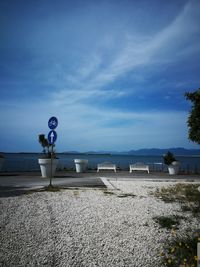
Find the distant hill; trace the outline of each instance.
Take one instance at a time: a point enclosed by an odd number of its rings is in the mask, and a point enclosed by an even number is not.
[[[191,155],[197,156],[195,155],[200,155],[200,149],[187,149],[180,147],[176,148],[169,148],[161,149],[155,148],[145,149],[133,150],[120,152],[116,151],[90,151],[84,152],[72,151],[64,152],[62,153],[71,154],[88,154],[90,155],[95,154],[106,155],[110,154],[117,155],[129,155],[153,156],[153,155],[157,156],[161,156],[165,154],[169,151],[178,156],[179,155],[183,155],[188,156],[186,155],[193,156]]]
[[[131,150],[127,152],[126,153],[126,154],[131,155],[160,155],[158,156],[165,154],[169,151],[173,153],[175,155],[200,155],[200,149],[194,149],[176,148],[169,148],[165,149],[151,148],[152,149],[147,149]]]

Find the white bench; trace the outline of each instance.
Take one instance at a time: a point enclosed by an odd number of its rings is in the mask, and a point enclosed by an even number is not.
[[[132,173],[132,171],[138,171],[142,170],[143,171],[147,171],[149,174],[149,165],[147,165],[141,162],[137,162],[139,163],[131,164],[130,167],[130,173]]]
[[[97,167],[97,172],[99,172],[99,170],[114,170],[115,173],[116,171],[116,165],[109,162],[103,162],[105,163],[98,164]]]

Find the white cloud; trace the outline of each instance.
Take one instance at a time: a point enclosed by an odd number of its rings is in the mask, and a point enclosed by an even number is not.
[[[70,144],[75,145],[77,140],[77,148],[84,150],[93,149],[114,149],[118,150],[144,147],[158,147],[173,146],[174,143],[181,146],[183,145],[182,141],[187,139],[187,132],[186,122],[187,114],[184,112],[153,112],[149,113],[141,112],[121,112],[114,110],[99,110],[95,108],[91,108],[82,106],[82,107],[75,106],[74,109],[70,109],[70,111],[65,113],[65,125],[61,123],[60,127],[62,127],[60,130],[68,133],[68,137],[66,141],[71,149]],[[115,121],[116,125],[112,126]]]
[[[199,42],[193,43],[191,37],[195,38],[199,40],[200,9],[200,5],[198,1],[189,1],[177,16],[167,27],[152,35],[140,35],[133,30],[120,27],[119,33],[115,36],[116,32],[112,36],[111,31],[101,30],[99,35],[94,35],[94,42],[87,43],[87,49],[83,39],[89,38],[89,33],[86,33],[78,39],[77,33],[72,32],[69,25],[78,27],[72,15],[69,20],[64,17],[59,18],[58,22],[50,20],[42,23],[41,28],[39,26],[39,34],[35,27],[30,38],[32,45],[31,49],[36,55],[40,55],[36,68],[39,68],[38,76],[34,79],[41,82],[43,78],[43,82],[55,88],[55,102],[60,103],[72,103],[76,102],[85,103],[88,99],[93,100],[104,97],[110,99],[126,95],[128,94],[126,88],[122,87],[118,90],[111,85],[121,77],[131,71],[134,78],[138,81],[144,81],[146,73],[150,70],[153,73],[158,70],[165,64],[186,56],[199,51]],[[46,60],[48,55],[52,64],[42,69],[40,67],[43,61],[47,64]],[[140,91],[140,93],[148,89],[140,87],[139,89],[132,87],[132,91]],[[47,29],[52,23],[54,26],[51,33],[47,34]],[[58,34],[59,46],[52,42]],[[72,34],[75,39],[69,41],[70,48],[67,49],[68,40]],[[51,40],[40,37],[45,33]],[[72,46],[73,41],[76,41],[75,50]],[[87,26],[91,23],[87,18]],[[58,49],[60,45],[63,49]],[[45,56],[41,56],[42,51]],[[71,66],[68,61],[72,62]],[[68,25],[67,28],[63,25]],[[79,39],[80,44],[77,43]],[[41,42],[43,45],[41,49]],[[75,55],[77,52],[79,56]]]
[[[78,103],[84,103],[88,101],[88,100],[95,99],[96,103],[101,99],[112,99],[119,98],[129,93],[119,89],[117,90],[112,89],[110,90],[105,90],[97,88],[96,89],[92,88],[93,89],[83,88],[85,87],[78,89],[66,89],[60,90],[56,92],[51,93],[49,97],[53,99],[53,103],[57,106],[68,105],[72,105]]]
[[[63,85],[64,89],[71,85],[71,89],[58,90],[58,95],[64,95],[63,91],[66,90],[65,99],[67,98],[70,103],[79,101],[81,102],[89,98],[104,97],[110,98],[126,94],[126,88],[121,88],[118,93],[117,89],[104,90],[103,88],[115,81],[123,75],[130,71],[137,72],[141,67],[143,70],[151,66],[151,70],[158,66],[161,66],[179,59],[183,57],[189,56],[190,53],[194,53],[194,45],[196,53],[199,49],[199,46],[190,41],[190,38],[199,35],[200,11],[200,4],[196,1],[190,1],[185,6],[181,12],[168,26],[152,36],[141,36],[129,33],[121,34],[123,41],[115,44],[115,48],[110,54],[109,59],[103,56],[103,50],[101,52],[101,47],[98,48],[99,52],[95,52],[92,50],[91,54],[87,54],[84,60],[80,62],[79,68],[72,74],[64,74],[65,78]],[[116,48],[120,45],[120,50]],[[111,91],[116,90],[115,94]],[[106,48],[102,46],[102,49]],[[140,88],[141,93],[142,88]]]
[[[9,100],[9,107],[5,105],[1,108],[1,117],[5,120],[0,122],[5,126],[2,129],[2,144],[8,143],[6,132],[8,133],[12,145],[14,140],[20,144],[24,142],[29,144],[26,151],[40,151],[40,147],[37,141],[38,134],[43,133],[47,134],[49,130],[47,124],[48,120],[51,116],[55,116],[59,119],[59,124],[56,130],[58,134],[57,147],[57,151],[78,150],[82,151],[91,150],[126,150],[145,147],[162,147],[179,146],[188,146],[187,135],[187,127],[186,123],[188,114],[186,112],[164,111],[138,112],[127,112],[115,109],[105,108],[98,108],[94,105],[86,105],[79,102],[72,104],[55,105],[54,99],[52,98],[45,103],[41,101],[36,104],[22,101],[14,106]]]
[[[101,59],[99,55],[95,54],[91,56],[90,59],[86,58],[86,63],[85,63],[81,66],[80,67],[77,71],[77,72],[80,76],[82,78],[86,78],[93,74],[98,68],[99,67],[101,63]]]
[[[143,67],[145,66],[168,62],[173,62],[175,58],[174,54],[181,56],[187,50],[187,54],[194,53],[194,43],[190,41],[190,38],[195,35],[199,36],[200,30],[199,26],[200,22],[200,3],[192,1],[186,4],[184,8],[181,13],[177,16],[173,22],[156,34],[150,37],[138,36],[132,36],[129,34],[126,44],[120,54],[118,54],[113,62],[109,67],[99,74],[97,76],[94,80],[98,81],[102,85],[112,81],[128,71],[133,70],[141,66]],[[200,46],[195,45],[198,52]]]
[[[115,88],[111,83],[115,81],[123,75],[132,71],[139,82],[145,80],[143,72],[137,76],[137,71],[150,68],[153,73],[155,66],[161,66],[166,63],[173,62],[175,57],[184,57],[199,51],[198,41],[195,45],[191,40],[199,40],[200,6],[199,1],[190,1],[185,6],[181,13],[165,28],[151,36],[134,35],[129,28],[129,33],[121,31],[117,36],[122,38],[117,42],[114,37],[105,34],[99,44],[96,39],[94,46],[92,42],[84,54],[84,48],[80,51],[81,57],[74,56],[77,49],[73,50],[71,41],[71,48],[67,51],[67,37],[61,38],[65,33],[64,27],[61,29],[60,38],[61,52],[58,46],[54,45],[54,40],[57,35],[57,29],[54,28],[54,33],[42,43],[44,39],[37,40],[39,45],[32,45],[31,49],[35,49],[35,55],[39,51],[39,56],[48,47],[45,57],[39,61],[39,67],[41,62],[46,60],[46,54],[52,56],[54,64],[45,67],[34,80],[44,80],[47,84],[51,84],[55,90],[47,93],[44,100],[36,103],[27,103],[23,101],[16,105],[9,98],[9,105],[2,105],[2,136],[9,132],[11,140],[26,138],[32,141],[33,151],[37,140],[37,134],[48,131],[47,122],[49,117],[53,115],[58,117],[59,121],[58,132],[58,150],[78,150],[103,149],[122,150],[145,147],[164,147],[177,145],[182,146],[187,143],[187,128],[186,124],[187,116],[185,112],[166,111],[132,112],[127,112],[109,107],[102,106],[98,108],[100,100],[113,100],[131,94],[123,86]],[[142,98],[147,88],[132,88],[132,90],[139,91]],[[66,62],[70,58],[74,63],[73,67],[69,68],[70,63]],[[39,33],[35,30],[33,40],[37,39]],[[47,32],[45,26],[40,33]],[[84,33],[80,41],[84,41]],[[69,55],[72,50],[74,55]],[[182,85],[177,82],[177,87]],[[170,97],[167,93],[166,100]],[[40,48],[41,42],[44,47]],[[62,23],[66,22],[63,18]]]

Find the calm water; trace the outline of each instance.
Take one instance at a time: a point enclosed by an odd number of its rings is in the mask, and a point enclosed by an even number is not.
[[[107,161],[114,163],[120,168],[125,170],[129,168],[129,164],[139,162],[143,162],[149,164],[151,169],[158,170],[162,170],[164,166],[155,163],[163,163],[163,159],[162,156],[140,156],[118,155],[93,155],[71,154],[56,154],[59,158],[59,164],[58,168],[62,169],[64,168],[71,169],[75,169],[74,159],[88,159],[88,168],[92,169],[96,168],[98,163],[101,163]],[[3,171],[28,171],[39,170],[38,158],[42,154],[32,153],[4,153],[5,159]],[[200,156],[176,156],[177,160],[181,161],[181,170],[184,171],[200,172]],[[165,171],[165,165],[164,168]]]

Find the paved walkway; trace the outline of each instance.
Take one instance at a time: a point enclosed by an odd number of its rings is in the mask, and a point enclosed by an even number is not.
[[[42,188],[49,185],[49,178],[42,178],[40,172],[28,172],[24,173],[0,173],[0,197],[18,196],[19,195],[24,194],[26,190],[30,190]],[[105,185],[99,177],[93,174],[86,173],[82,174],[78,174],[74,172],[58,172],[54,178],[52,178],[52,183],[54,186],[58,186],[62,188],[75,187],[93,187],[91,188],[100,187],[106,187]]]
[[[144,180],[177,181],[193,181],[197,180],[200,181],[200,175],[181,175],[171,176],[167,173],[163,173],[153,172],[149,174],[145,172],[138,172],[130,173],[127,171],[119,171],[116,173],[109,171],[103,171],[98,173],[94,171],[89,171],[85,173],[77,173],[73,171],[57,172],[55,176],[52,180],[52,184],[63,188],[70,187],[106,187],[101,178],[117,179],[124,180],[131,180],[135,179]],[[41,178],[40,172],[23,172],[19,173],[7,172],[0,174],[0,197],[14,196],[22,194],[25,190],[29,190],[43,187],[49,185],[49,178]]]

